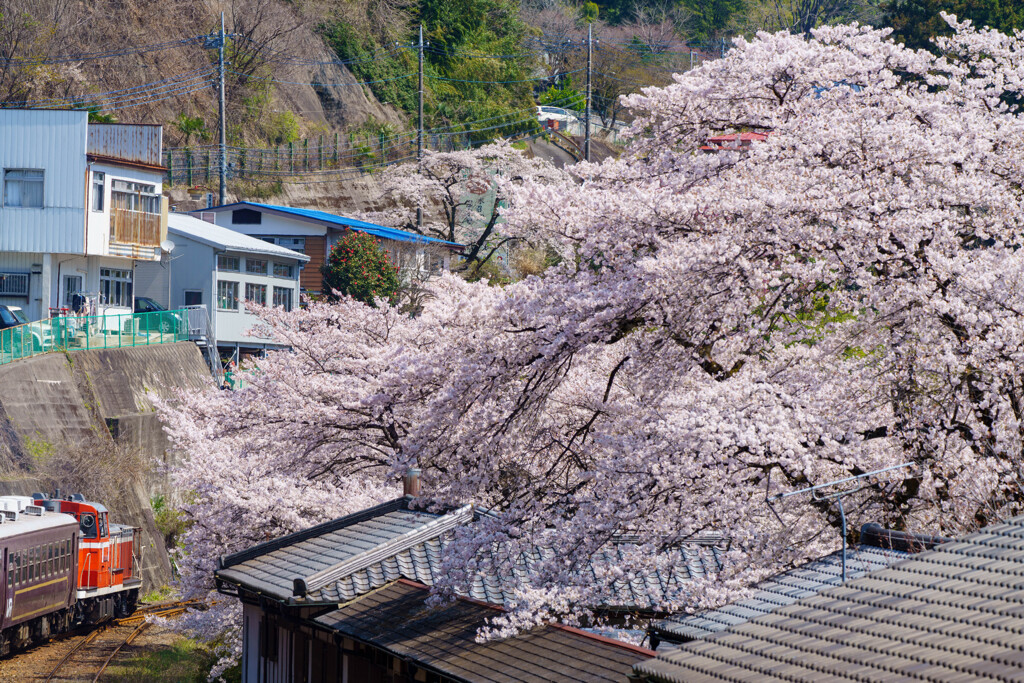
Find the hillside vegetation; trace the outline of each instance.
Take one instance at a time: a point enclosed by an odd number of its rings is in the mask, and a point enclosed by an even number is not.
[[[463,146],[538,130],[533,110],[536,101],[579,108],[585,77],[587,23],[594,26],[593,109],[607,127],[624,117],[619,95],[670,82],[671,74],[721,56],[734,36],[781,29],[804,33],[820,23],[855,21],[894,26],[898,36],[914,46],[928,46],[928,37],[947,28],[936,16],[942,9],[1007,31],[1021,24],[1021,8],[1004,0],[605,0],[596,3],[566,0],[231,0],[219,3],[200,0],[166,0],[158,5],[140,0],[0,0],[0,105],[10,107],[81,107],[91,109],[94,120],[164,123],[166,148],[201,148],[216,142],[216,51],[202,38],[218,29],[221,10],[228,30],[227,121],[229,146],[261,149],[340,135],[367,160],[401,161],[411,148],[417,110],[417,48],[420,26],[424,27],[425,123],[435,145]],[[385,155],[386,147],[402,149]]]

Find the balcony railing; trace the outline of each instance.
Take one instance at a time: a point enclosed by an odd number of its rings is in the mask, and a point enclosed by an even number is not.
[[[111,313],[95,316],[61,316],[0,330],[0,366],[14,361],[54,351],[67,352],[82,350],[119,348],[165,344],[189,340],[191,332],[189,322],[190,312],[183,310],[142,313]]]
[[[126,244],[147,247],[156,247],[160,245],[161,239],[161,214],[135,211],[114,207],[112,211],[111,220],[111,243]]]

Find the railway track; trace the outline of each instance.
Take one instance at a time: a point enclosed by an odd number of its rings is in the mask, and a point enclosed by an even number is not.
[[[197,601],[180,601],[141,608],[131,615],[99,626],[87,634],[83,635],[42,680],[46,683],[53,681],[98,681],[116,655],[126,646],[131,644],[150,624],[148,617],[171,617],[182,613]],[[90,675],[94,669],[96,674]]]

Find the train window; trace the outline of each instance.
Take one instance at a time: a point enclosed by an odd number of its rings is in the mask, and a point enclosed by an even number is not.
[[[48,544],[47,553],[48,557],[47,562],[47,568],[48,574],[52,575],[54,572],[54,543]]]
[[[25,551],[20,551],[16,557],[18,563],[16,580],[20,585],[24,580],[24,569]]]
[[[108,534],[108,524],[107,522],[108,514],[103,512],[100,516],[100,524],[99,533],[100,537],[106,537]]]
[[[89,513],[83,513],[80,518],[80,527],[83,537],[88,538],[96,538],[96,532],[97,532],[95,516]]]

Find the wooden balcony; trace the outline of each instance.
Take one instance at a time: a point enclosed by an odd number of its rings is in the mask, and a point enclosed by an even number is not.
[[[121,244],[145,247],[158,247],[162,239],[162,215],[158,213],[149,213],[117,208],[111,208],[111,243]]]

